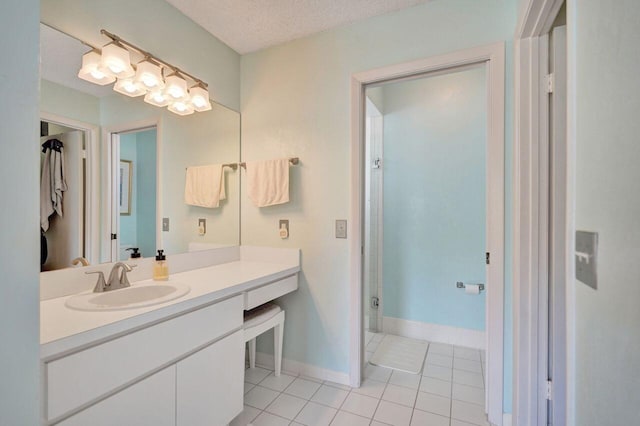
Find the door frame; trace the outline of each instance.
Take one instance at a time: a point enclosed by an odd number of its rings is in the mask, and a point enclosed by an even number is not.
[[[548,71],[549,52],[548,35],[555,19],[565,0],[528,0],[523,7],[515,41],[515,135],[514,158],[514,261],[513,266],[514,298],[514,311],[519,313],[514,318],[514,424],[521,426],[534,426],[547,425],[547,408],[548,300],[548,285],[549,231],[548,227],[549,145],[549,107],[544,78]],[[574,41],[575,8],[572,0],[567,0],[567,114],[565,251],[553,260],[564,263],[566,292],[566,394],[554,396],[554,403],[565,402],[566,424],[573,425],[574,374],[570,367],[574,364],[574,334],[572,326],[574,319],[574,266],[572,261],[574,249],[574,221],[575,93],[575,64],[571,47]]]
[[[488,122],[487,147],[488,161],[495,165],[487,169],[487,207],[490,212],[487,216],[487,251],[491,252],[491,264],[487,266],[487,281],[493,284],[487,287],[487,397],[489,422],[501,426],[503,421],[504,273],[504,186],[505,62],[505,43],[500,43],[467,49],[415,61],[398,64],[353,74],[351,78],[351,151],[350,218],[352,233],[349,250],[350,266],[350,341],[350,384],[354,387],[360,387],[363,362],[363,288],[362,277],[363,195],[364,119],[365,103],[364,88],[368,84],[471,65],[484,63],[487,71],[487,114]]]
[[[100,176],[99,172],[100,168],[98,140],[99,134],[99,126],[51,113],[40,111],[40,120],[75,129],[83,132],[85,136],[85,156],[86,162],[84,222],[85,234],[85,257],[91,265],[100,263],[100,237],[101,233],[100,222],[100,197],[98,196],[100,187]]]
[[[162,247],[162,214],[161,210],[162,202],[162,175],[161,171],[162,161],[162,121],[160,117],[108,126],[103,128],[102,137],[102,177],[101,194],[103,210],[103,217],[101,229],[101,262],[118,262],[117,256],[119,251],[119,242],[114,250],[111,238],[112,224],[115,218],[119,230],[119,213],[114,219],[114,194],[112,187],[117,184],[117,177],[115,173],[115,166],[114,155],[119,156],[119,152],[114,152],[112,145],[112,136],[140,131],[152,128],[156,128],[156,247]],[[115,254],[116,259],[112,259]]]

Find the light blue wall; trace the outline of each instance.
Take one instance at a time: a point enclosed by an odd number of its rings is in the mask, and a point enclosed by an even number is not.
[[[165,1],[149,0],[130,1],[126,0],[41,0],[42,22],[96,46],[102,46],[110,40],[100,34],[100,28],[114,33],[194,75],[208,83],[212,99],[235,110],[239,110],[239,90],[240,56],[234,51],[188,18]]]
[[[140,132],[124,134],[120,136],[120,159],[133,161],[131,215],[120,215],[120,232],[122,245],[130,245],[140,248],[143,257],[150,257],[154,255],[156,248],[156,130],[152,129]]]
[[[302,249],[302,271],[299,291],[280,300],[287,313],[284,354],[286,358],[339,372],[348,372],[350,308],[349,240],[336,239],[334,235],[335,220],[349,218],[350,140],[350,78],[353,73],[495,42],[506,41],[506,80],[505,174],[506,178],[505,333],[505,411],[511,412],[511,330],[512,316],[511,293],[511,173],[513,130],[513,70],[512,45],[517,5],[515,0],[450,0],[430,2],[397,12],[369,19],[261,51],[241,56],[242,147],[244,160],[262,159],[293,155],[301,157],[301,164],[291,169],[291,203],[258,210],[243,194],[242,203],[242,243],[279,247],[298,247]],[[278,239],[278,219],[290,219],[291,230],[289,240]]]
[[[485,283],[486,221],[486,151],[487,119],[486,74],[484,66],[461,72],[384,85],[384,194],[383,303],[384,315],[402,319],[479,330],[485,330],[485,291],[477,296],[468,296],[454,284],[458,281],[469,283]]]
[[[136,174],[137,184],[137,197],[136,195],[137,207],[136,211],[137,217],[137,222],[138,246],[143,257],[150,257],[155,254],[156,246],[156,195],[157,187],[156,183],[157,163],[157,149],[156,140],[157,134],[156,129],[151,129],[136,134],[137,140],[137,170]]]
[[[576,426],[617,425],[637,425],[640,403],[640,287],[637,280],[640,275],[639,249],[640,233],[640,122],[638,115],[640,108],[640,26],[640,3],[636,0],[581,0],[571,2],[568,9],[569,23],[575,18],[575,43],[569,46],[570,55],[575,54],[576,74],[576,229],[598,232],[598,290],[593,290],[580,282],[576,282],[575,317],[576,358],[574,370],[576,379]]]
[[[120,215],[120,243],[123,245],[131,245],[136,246],[138,241],[137,222],[137,210],[138,202],[137,197],[138,191],[137,168],[138,170],[137,151],[137,140],[136,133],[122,134],[120,140],[120,159],[123,160],[131,161],[133,165],[133,172],[131,177],[132,181],[131,186],[131,215]]]
[[[99,98],[58,84],[47,80],[40,80],[40,111],[45,112],[91,124],[100,125],[100,103]]]
[[[0,425],[35,425],[40,423],[39,319],[39,167],[39,113],[38,104],[39,70],[39,2],[32,0],[4,0],[0,8],[0,55],[3,59],[0,74],[0,117],[2,136],[0,140],[4,161],[0,171],[0,177],[4,183],[0,188],[0,197],[3,201],[0,210],[0,269],[2,276],[0,289]]]

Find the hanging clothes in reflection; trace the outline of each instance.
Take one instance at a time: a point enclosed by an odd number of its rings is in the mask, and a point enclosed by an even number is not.
[[[46,232],[49,227],[49,217],[56,212],[61,218],[63,215],[62,203],[63,197],[63,193],[68,189],[65,177],[64,146],[62,142],[56,139],[52,139],[45,142],[42,146],[42,150],[45,155],[41,176],[40,197],[40,220],[42,230]]]

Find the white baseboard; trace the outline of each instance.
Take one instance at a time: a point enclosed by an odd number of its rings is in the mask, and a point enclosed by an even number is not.
[[[502,426],[512,426],[512,414],[506,413],[504,413],[503,416],[503,422]]]
[[[385,316],[383,319],[383,332],[400,336],[436,342],[486,350],[486,332],[475,330],[442,325],[408,320]]]
[[[289,372],[298,375],[302,375],[319,380],[325,380],[340,384],[350,386],[350,381],[349,374],[326,369],[296,361],[283,358],[282,361],[282,370],[285,372]],[[257,352],[256,355],[256,364],[262,365],[270,369],[274,369],[274,358],[272,354]]]

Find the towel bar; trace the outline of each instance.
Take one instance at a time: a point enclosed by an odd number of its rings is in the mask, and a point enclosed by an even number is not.
[[[222,167],[229,167],[235,171],[238,167],[238,163],[229,163],[227,164],[223,164]],[[184,169],[187,170],[187,168]]]
[[[289,157],[289,162],[293,165],[297,165],[299,162],[299,158],[297,157],[291,157],[290,159]],[[246,169],[246,164],[245,162],[242,162],[238,163],[241,167]]]
[[[462,282],[457,282],[456,285],[457,288],[464,288],[466,287],[464,283]],[[479,289],[480,291],[484,291],[485,287],[485,285],[483,284],[479,284]]]

